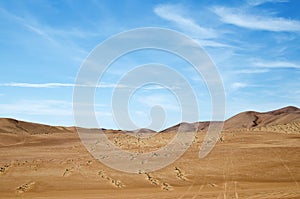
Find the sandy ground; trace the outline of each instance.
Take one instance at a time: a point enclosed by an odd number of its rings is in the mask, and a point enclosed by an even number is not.
[[[193,144],[183,156],[171,165],[155,172],[136,174],[131,174],[118,171],[109,168],[93,158],[82,145],[76,133],[70,131],[63,133],[33,134],[23,133],[14,134],[8,133],[0,133],[0,198],[6,199],[11,198],[84,198],[88,199],[97,198],[143,198],[191,198],[195,199],[206,198],[252,198],[262,199],[267,198],[300,198],[300,123],[290,123],[292,124],[260,128],[240,129],[223,132],[222,138],[208,156],[203,159],[198,159],[198,154],[205,132],[199,132]],[[109,134],[110,139],[122,148],[128,150],[150,151],[168,142],[173,136],[172,132],[160,134],[154,139],[143,140],[136,143],[135,138],[131,138],[121,133],[113,132]]]

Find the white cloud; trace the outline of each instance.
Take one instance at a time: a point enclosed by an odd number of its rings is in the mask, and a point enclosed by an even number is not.
[[[184,16],[184,10],[181,6],[177,5],[166,4],[164,5],[159,5],[155,7],[154,11],[157,15],[166,20],[173,22],[180,28],[189,34],[193,35],[194,37],[201,38],[213,38],[217,37],[217,32],[214,30],[209,28],[205,28],[196,23],[194,20],[188,17]]]
[[[225,7],[214,7],[213,11],[219,16],[221,21],[225,23],[230,24],[241,27],[250,29],[270,31],[279,32],[283,31],[286,32],[300,32],[300,21],[278,17],[266,16],[251,14],[247,13],[246,11],[241,8],[236,8],[236,9]]]
[[[231,84],[231,88],[234,89],[238,89],[247,87],[249,86],[245,83],[237,82],[233,82],[235,83]]]
[[[295,63],[290,62],[278,61],[258,61],[253,64],[256,66],[267,68],[291,68],[300,69],[300,65]]]
[[[250,5],[255,6],[261,5],[267,3],[285,3],[290,1],[288,0],[249,0],[246,2]]]
[[[182,87],[178,86],[175,86],[175,85],[171,87],[167,87],[162,85],[146,85],[148,86],[144,86],[140,89],[147,90],[145,91],[150,90],[168,90],[172,89],[171,90],[179,89]]]
[[[39,36],[45,40],[50,44],[65,50],[72,52],[74,57],[74,51],[79,56],[85,57],[89,52],[77,45],[78,42],[74,39],[85,38],[93,36],[98,35],[97,33],[91,31],[89,32],[75,28],[71,28],[69,27],[65,28],[57,27],[50,26],[46,24],[41,22],[35,17],[33,15],[19,16],[14,13],[7,10],[3,8],[0,8],[0,12],[7,18],[14,21],[25,28],[27,30]],[[80,62],[81,60],[84,58],[80,58]]]
[[[35,101],[29,100],[21,100],[23,101],[19,101],[10,103],[0,104],[0,111],[1,115],[31,115],[29,116],[37,115],[58,116],[71,116],[72,114],[72,103],[66,101],[50,100],[33,100]]]
[[[161,106],[164,109],[172,111],[180,111],[181,109],[179,105],[174,103],[174,99],[170,98],[171,97],[161,94],[157,94],[155,95],[141,96],[136,99],[140,102],[140,103],[145,105],[149,107],[157,106]]]
[[[73,116],[73,104],[71,101],[55,100],[17,100],[17,101],[5,103],[0,103],[0,113],[2,117],[6,117],[24,120],[24,121],[28,121],[42,123],[46,123],[52,125],[74,125]],[[107,106],[102,104],[94,104],[96,117],[101,119],[101,121],[110,121],[104,125],[109,125],[112,119],[112,115],[111,111],[107,110]],[[85,110],[84,110],[79,113],[83,116],[88,115],[93,114]],[[58,122],[52,123],[50,122],[54,117]],[[86,127],[98,127],[96,126],[83,126]],[[114,126],[111,124],[110,128]]]
[[[191,37],[195,39],[195,41],[204,47],[223,48],[232,48],[233,46],[218,41],[220,36],[221,36],[221,32],[216,30],[212,28],[205,27],[201,25],[200,25],[193,19],[187,16],[185,9],[181,6],[177,4],[178,5],[166,4],[162,4],[164,5],[159,5],[154,8],[154,12],[160,17],[171,22],[172,22],[180,28],[183,32],[187,34]]]
[[[249,74],[264,73],[269,72],[269,70],[267,69],[258,69],[254,68],[256,69],[247,69],[237,70],[232,73],[241,74]]]
[[[70,83],[20,83],[12,82],[10,83],[4,83],[0,84],[0,87],[13,87],[30,88],[53,88],[70,87],[80,86],[85,87],[91,87],[94,85],[81,85]],[[97,88],[127,88],[127,86],[126,85],[116,84],[110,84],[102,83],[99,85],[97,85]]]
[[[226,44],[210,40],[206,40],[202,39],[204,40],[196,40],[201,46],[208,47],[213,47],[228,48],[232,48],[233,46]]]
[[[149,116],[143,111],[135,111],[135,114],[141,117],[144,117]]]
[[[52,44],[59,45],[59,42],[53,37],[49,35],[50,34],[45,31],[41,29],[43,28],[39,27],[33,25],[27,24],[24,23],[23,25],[31,31],[37,34],[47,40],[51,42]]]
[[[39,83],[41,84],[33,83],[20,83],[12,82],[10,83],[4,83],[0,84],[1,87],[15,87],[32,88],[49,88],[66,87],[74,87],[74,84],[66,83]]]

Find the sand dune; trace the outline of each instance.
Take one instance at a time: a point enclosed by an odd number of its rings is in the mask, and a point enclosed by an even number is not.
[[[0,119],[0,198],[121,198],[232,198],[236,199],[241,198],[300,198],[300,132],[299,109],[292,106],[265,113],[249,112],[241,113],[227,120],[225,124],[227,129],[222,133],[222,137],[208,156],[203,159],[198,160],[198,152],[204,138],[204,130],[208,123],[204,122],[192,145],[183,156],[172,164],[160,170],[153,172],[142,172],[138,174],[130,174],[114,170],[104,165],[90,155],[82,144],[74,128],[56,127],[25,122],[9,119]],[[115,130],[104,130],[111,141],[116,145],[125,150],[140,152],[153,151],[169,142],[173,137],[178,126],[175,126],[151,137],[142,138],[133,137],[129,133]],[[192,124],[186,124],[185,129],[193,128]],[[90,131],[97,131],[97,129],[86,129]],[[146,129],[143,133],[150,133]]]
[[[288,106],[281,109],[276,110],[262,113],[261,112],[249,111],[240,113],[230,118],[224,122],[224,130],[258,127],[263,127],[281,124],[282,125],[294,122],[300,122],[300,109],[292,106]],[[72,133],[76,132],[76,127],[70,127],[52,126],[34,123],[15,120],[16,119],[4,118],[0,118],[0,133],[4,133],[21,135],[28,134],[42,134],[65,133]],[[204,131],[208,129],[210,122],[202,122],[188,123],[184,122],[165,129],[159,132],[172,132],[177,131],[180,126],[182,130],[188,132],[197,129],[200,131]],[[148,129],[142,128],[131,132],[136,133],[155,133],[155,131]],[[118,130],[102,129],[103,131],[112,132],[119,132]],[[130,130],[125,132],[130,133]]]
[[[262,127],[281,124],[285,124],[293,122],[300,122],[300,110],[296,107],[290,106],[284,108],[272,111],[262,113],[253,111],[249,111],[238,114],[232,117],[225,121],[224,129],[226,130],[231,129],[241,128]]]
[[[288,106],[277,110],[266,112],[260,113],[262,112],[249,111],[240,113],[224,121],[224,125],[223,129],[225,130],[246,128],[259,127],[263,127],[281,124],[282,125],[287,124],[293,122],[300,122],[300,109],[292,106]],[[178,124],[162,131],[161,132],[177,131],[180,125],[185,126],[185,129],[191,130],[196,128],[200,131],[207,131],[209,126],[210,122],[196,122],[194,123],[184,123]]]
[[[3,133],[7,133],[20,134],[26,133],[31,135],[36,134],[43,134],[62,133],[66,133],[75,132],[75,128],[69,127],[52,126],[48,125],[33,123],[29,122],[19,121],[14,119],[6,118],[1,118],[0,121],[0,132]]]

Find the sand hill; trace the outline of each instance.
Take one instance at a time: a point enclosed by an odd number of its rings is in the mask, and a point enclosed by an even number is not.
[[[8,119],[0,119],[0,198],[31,198],[124,198],[178,198],[182,199],[187,198],[258,198],[262,199],[291,198],[300,198],[300,132],[299,109],[294,106],[264,113],[252,112],[241,113],[229,119],[225,123],[226,130],[222,133],[222,137],[208,156],[203,159],[198,158],[199,149],[203,141],[208,122],[199,122],[200,129],[192,145],[183,156],[167,167],[154,172],[142,172],[138,174],[131,174],[113,170],[92,157],[82,144],[74,128],[56,127]],[[117,146],[125,150],[137,152],[154,151],[165,145],[173,138],[178,125],[150,137],[143,138],[131,136],[128,132],[113,130],[104,130],[111,141]],[[184,130],[188,131],[194,128],[194,124],[184,123]],[[146,129],[142,129],[141,133],[155,133]],[[97,129],[84,129],[88,131],[97,131]]]
[[[300,109],[296,107],[290,106],[284,108],[272,111],[260,113],[260,112],[249,111],[241,113],[238,114],[226,120],[224,127],[225,130],[232,129],[241,128],[262,127],[270,126],[275,125],[280,125],[287,124],[293,122],[300,122]]]
[[[282,125],[294,122],[300,122],[300,109],[292,106],[288,106],[277,110],[266,112],[262,112],[248,111],[240,113],[228,119],[224,123],[224,130],[259,127],[264,127],[278,125]],[[75,127],[71,127],[51,126],[47,125],[28,122],[7,118],[0,118],[0,133],[25,134],[44,134],[61,133],[65,133],[76,132]],[[210,122],[202,122],[188,123],[184,122],[171,127],[161,131],[162,132],[173,132],[178,130],[179,126],[181,126],[182,130],[188,132],[197,129],[200,131],[204,131],[208,129]],[[156,133],[149,129],[144,129],[133,130],[133,133]],[[125,132],[130,133],[130,130]],[[108,131],[112,131],[114,130],[106,130]],[[101,129],[105,131],[106,129]]]
[[[24,132],[31,135],[36,134],[43,134],[62,133],[67,133],[73,131],[74,133],[75,128],[62,127],[58,126],[52,126],[28,122],[20,121],[14,119],[6,118],[1,118],[0,121],[0,132],[3,133],[10,133],[17,134],[24,133]]]
[[[223,130],[229,130],[245,128],[261,127],[265,127],[277,125],[282,125],[294,122],[300,122],[300,109],[292,106],[288,106],[277,110],[266,112],[262,112],[248,111],[240,113],[228,119],[224,123]],[[178,124],[162,131],[162,132],[166,132],[177,131],[179,126],[182,125],[184,126],[184,129],[192,130],[196,128],[200,131],[205,131],[208,129],[210,122],[196,122],[194,123],[184,123]]]

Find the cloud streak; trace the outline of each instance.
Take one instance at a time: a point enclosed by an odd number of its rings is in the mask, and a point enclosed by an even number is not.
[[[256,68],[252,69],[247,69],[237,70],[232,73],[239,74],[254,74],[265,73],[269,72],[269,70],[264,68],[265,69],[259,69]]]
[[[188,33],[194,36],[196,35],[200,38],[204,39],[205,38],[213,38],[217,37],[217,34],[215,30],[209,28],[205,28],[199,25],[192,19],[185,16],[184,16],[183,12],[184,12],[182,7],[178,5],[164,4],[166,5],[159,5],[156,7],[154,9],[155,14],[164,19],[170,21],[174,23],[180,28],[184,30]]]
[[[171,111],[180,111],[180,107],[181,108],[178,104],[174,104],[174,102],[169,98],[170,97],[165,95],[159,94],[156,95],[144,96],[139,97],[137,100],[142,104],[146,105],[147,107],[160,106],[164,109]]]
[[[10,115],[16,115],[20,114],[29,115],[37,115],[58,116],[72,116],[72,105],[71,103],[66,101],[50,100],[38,100],[32,101],[25,100],[21,101],[18,101],[14,103],[4,103],[0,104],[0,109],[1,114]]]
[[[247,2],[248,4],[253,6],[257,6],[267,3],[285,3],[290,1],[288,0],[248,0]]]
[[[0,87],[13,87],[30,88],[54,88],[71,87],[79,86],[82,87],[95,87],[92,85],[82,85],[70,83],[20,83],[12,82],[10,83],[4,83],[0,84]],[[102,84],[95,86],[98,88],[114,88],[118,87],[120,88],[124,88],[128,87],[126,85],[116,84],[108,84],[100,83]]]
[[[213,10],[215,14],[219,16],[221,21],[225,23],[249,29],[258,30],[270,31],[277,32],[295,32],[299,33],[300,31],[300,21],[278,17],[267,16],[252,14],[247,13],[246,11],[240,8],[236,9],[225,7],[214,7]]]
[[[73,104],[71,101],[55,100],[21,100],[13,102],[5,103],[0,103],[0,114],[6,117],[10,117],[23,120],[29,120],[28,117],[31,118],[30,121],[34,122],[52,124],[48,121],[43,121],[43,117],[62,118],[64,119],[60,121],[59,125],[75,125],[73,119]],[[100,104],[94,104],[95,110],[95,114],[97,118],[101,118],[103,120],[109,120],[112,116],[111,111],[107,110],[107,107]],[[83,110],[81,113],[83,115],[91,114],[91,113]],[[85,126],[88,127],[96,127],[94,126]],[[36,118],[33,121],[32,118]],[[53,125],[57,125],[55,122]]]
[[[33,83],[20,83],[13,82],[9,83],[4,83],[0,84],[1,87],[14,87],[31,88],[50,88],[67,87],[74,87],[75,85],[76,84],[66,83],[39,83],[41,84]]]
[[[300,65],[295,63],[290,62],[278,61],[257,61],[259,62],[255,62],[254,65],[259,67],[268,68],[289,68],[300,69]]]
[[[233,46],[219,42],[220,32],[215,30],[215,29],[202,26],[195,22],[195,20],[187,16],[184,7],[181,6],[177,4],[173,5],[174,4],[160,4],[154,8],[154,13],[161,18],[173,23],[184,32],[195,39],[195,41],[199,43],[200,45],[204,47],[223,48],[232,48]]]
[[[90,85],[86,84],[86,85],[81,84],[67,83],[23,83],[12,82],[8,83],[0,83],[0,87],[10,87],[29,88],[72,88],[77,86],[80,87],[95,87],[94,85]],[[122,84],[105,83],[101,83],[97,85],[96,88],[122,88],[127,89],[125,88],[130,88],[130,86]],[[141,87],[141,89],[146,90],[155,90],[176,89],[180,89],[180,87],[176,86],[175,86],[171,88],[166,88],[162,86],[157,85],[153,85],[144,87],[146,86]]]
[[[50,44],[65,50],[70,50],[73,52],[75,51],[81,55],[85,55],[89,53],[84,49],[79,46],[77,40],[81,39],[98,35],[98,34],[93,32],[89,32],[79,29],[71,27],[63,29],[62,28],[50,26],[44,23],[42,23],[33,15],[29,15],[25,17],[22,17],[3,8],[0,8],[0,13],[5,16],[5,18],[12,20],[18,24],[22,26],[27,30],[39,36],[45,40]]]
[[[237,89],[248,87],[248,84],[240,82],[234,82],[233,84],[232,82],[231,88],[236,90]]]

